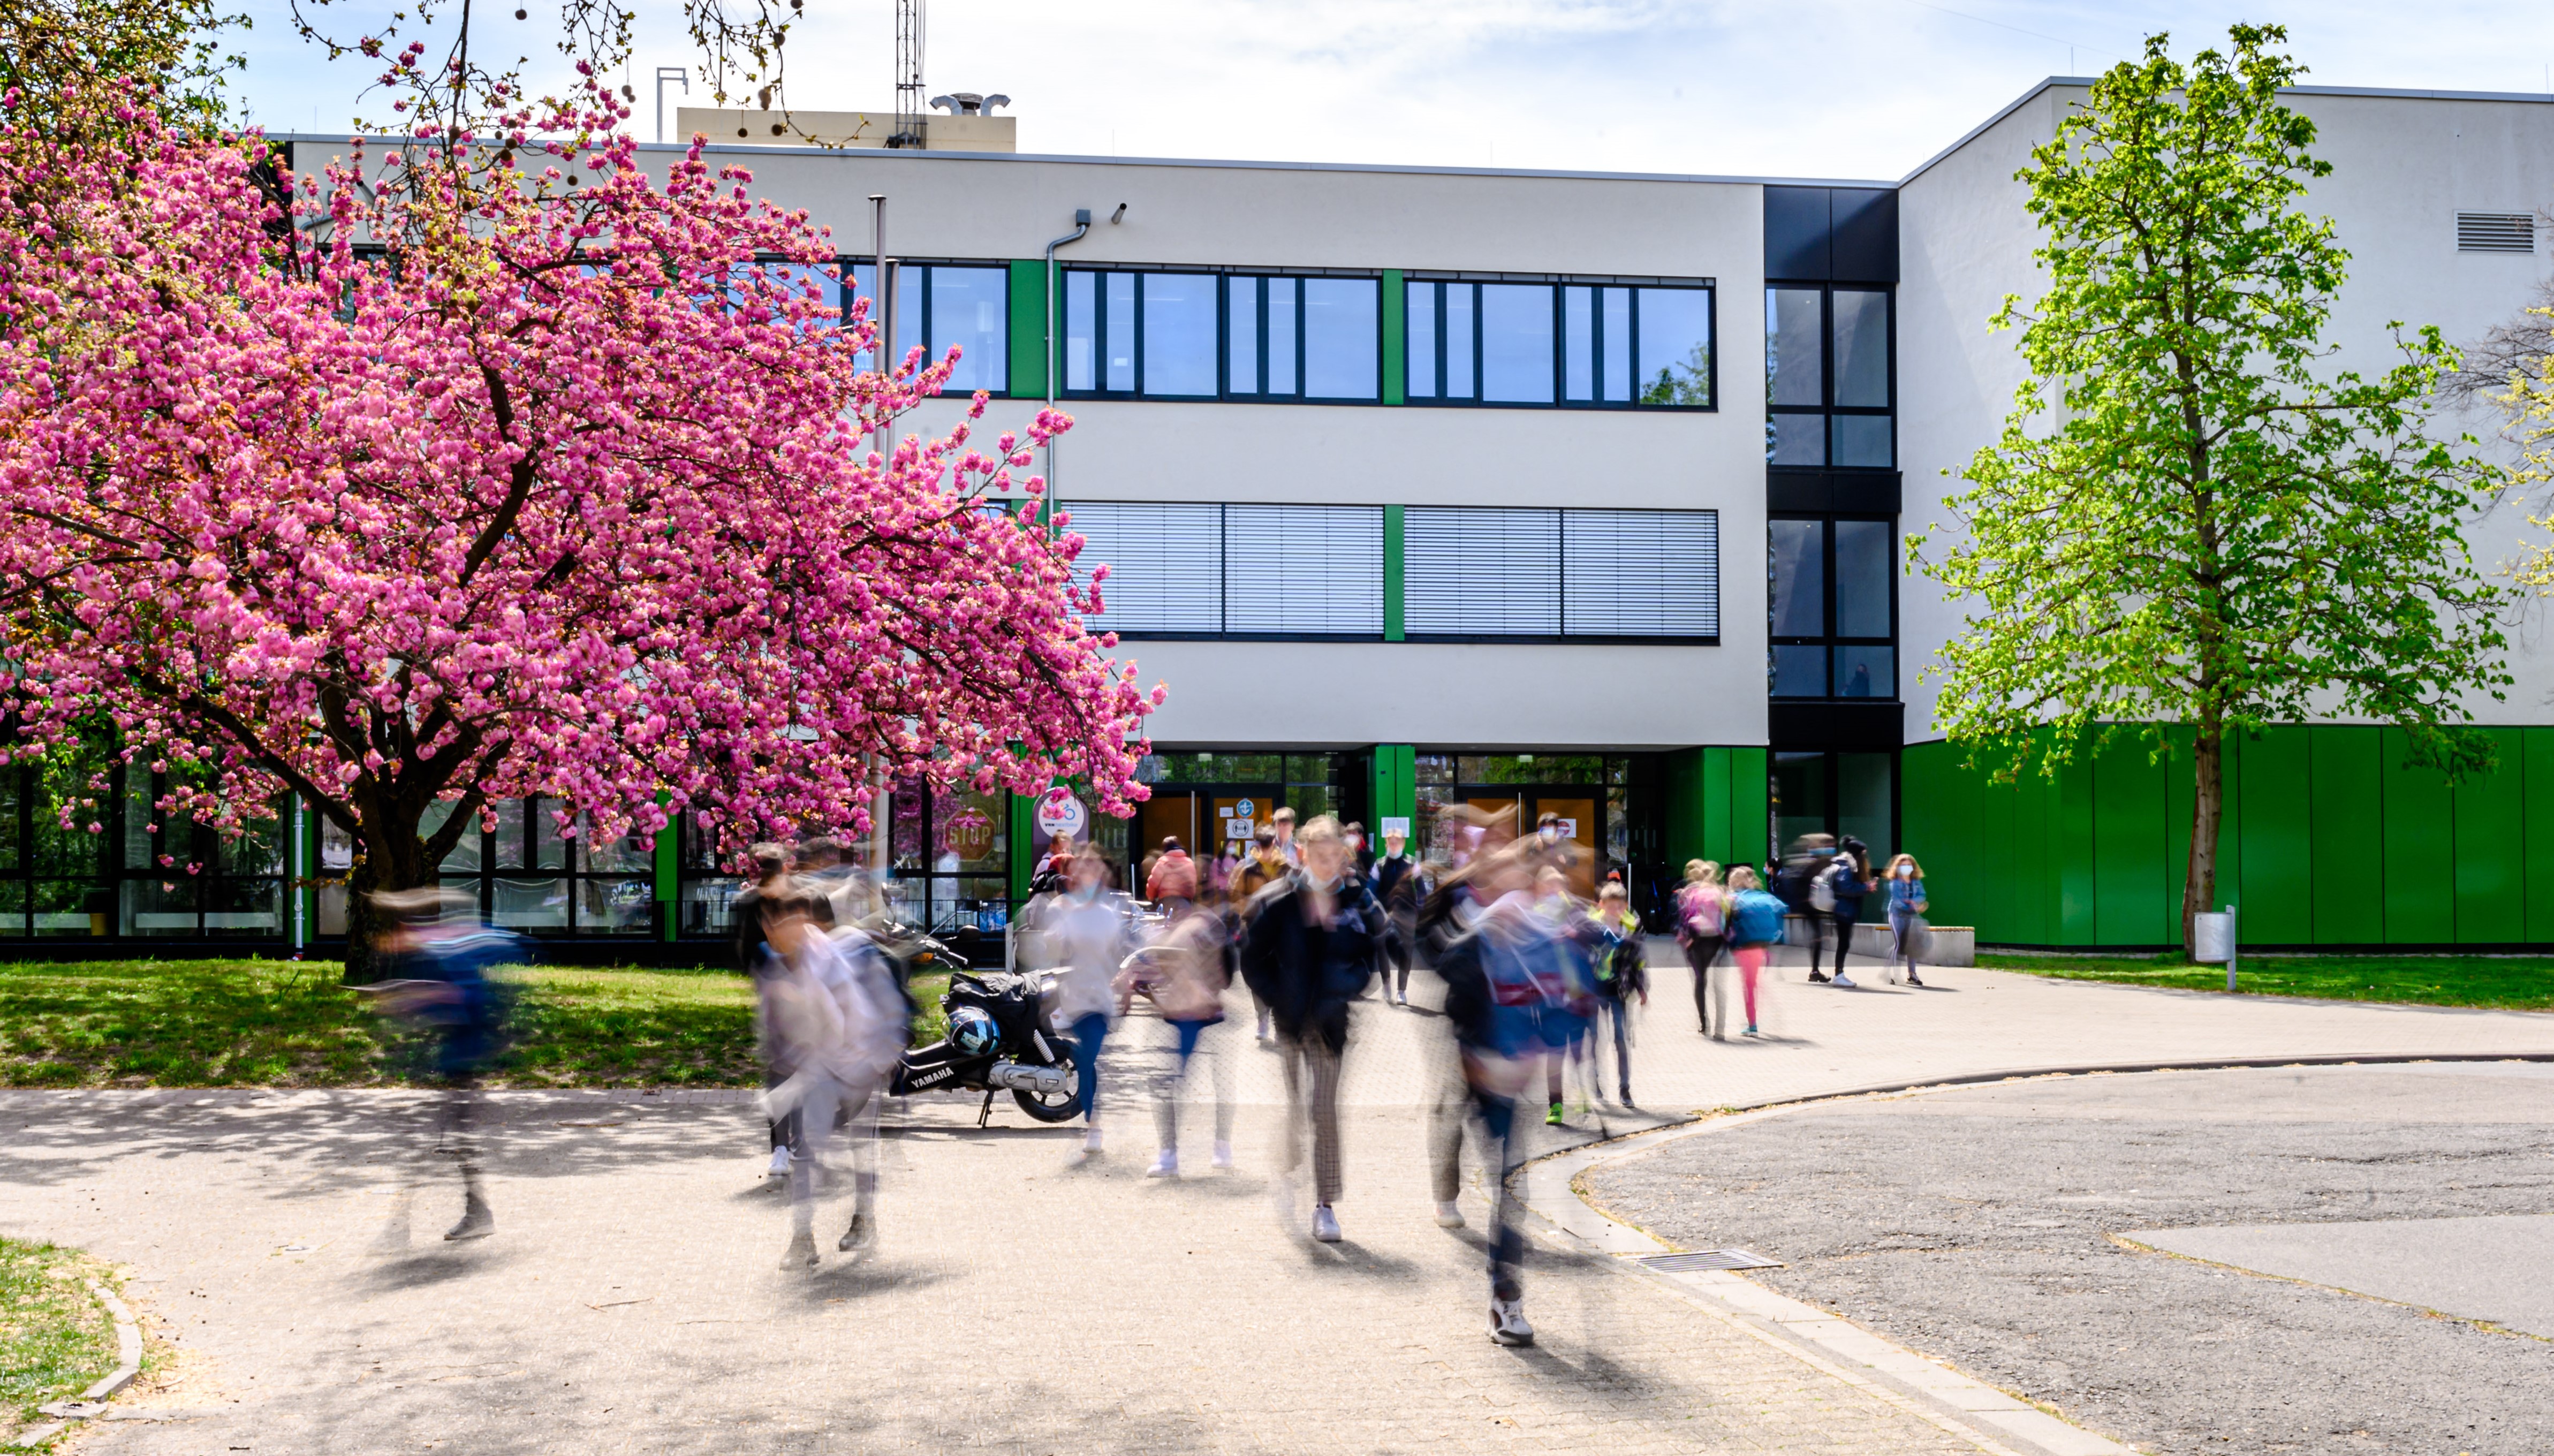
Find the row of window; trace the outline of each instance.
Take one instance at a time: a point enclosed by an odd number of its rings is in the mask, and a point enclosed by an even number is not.
[[[1767,461],[1776,467],[1891,469],[1895,464],[1892,294],[1886,288],[1784,283],[1766,289]]]
[[[1895,675],[1896,548],[1894,523],[1890,519],[1779,518],[1768,520],[1769,562],[1770,692],[1776,698],[1895,698]]]
[[[1407,506],[1400,511],[1401,629],[1408,638],[1610,638],[1717,641],[1719,554],[1716,511]],[[1066,505],[1070,528],[1087,538],[1081,561],[1111,568],[1096,626],[1125,635],[1379,637],[1386,631],[1387,509],[1383,506],[1179,503],[1075,502]]]
[[[1285,276],[1117,269],[1068,269],[1064,275],[1064,391],[1071,394],[1107,397],[1371,402],[1384,396],[1383,280],[1368,276]],[[1404,396],[1411,401],[1542,406],[1709,408],[1713,405],[1712,289],[1709,285],[1422,279],[1404,281]]]

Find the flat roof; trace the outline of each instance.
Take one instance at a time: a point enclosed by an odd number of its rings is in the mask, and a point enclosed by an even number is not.
[[[835,156],[886,161],[893,165],[939,161],[1221,169],[1318,171],[1534,179],[1814,186],[1892,189],[1904,186],[2040,94],[2057,87],[2089,88],[2096,76],[2050,76],[2040,80],[1899,179],[1460,167],[1379,163],[1335,163],[899,150],[877,148],[834,149],[710,142],[704,148],[711,155],[794,157]],[[2461,100],[2554,104],[2554,94],[2341,86],[2282,87],[2282,94],[2347,96],[2416,100]],[[348,136],[300,132],[268,133],[278,141],[344,147]],[[640,142],[641,154],[680,154],[688,151],[688,144]],[[368,145],[405,146],[413,139],[384,135],[363,138]]]

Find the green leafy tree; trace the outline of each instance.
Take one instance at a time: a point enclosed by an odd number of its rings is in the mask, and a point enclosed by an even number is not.
[[[1977,452],[1945,506],[1962,528],[1928,561],[1929,528],[1909,538],[1912,559],[1968,608],[1964,627],[1926,671],[1941,683],[1936,725],[2005,781],[2036,762],[2044,772],[2126,730],[2168,752],[2167,724],[2192,728],[2196,794],[2181,927],[2215,903],[2223,745],[2230,732],[2338,713],[2403,728],[2421,759],[2460,774],[2490,761],[2460,700],[2506,686],[2497,616],[2507,597],[2478,576],[2460,529],[2499,482],[2490,466],[2425,432],[2425,401],[2458,360],[2435,328],[2393,329],[2399,359],[2375,379],[2337,367],[2323,335],[2348,263],[2329,219],[2298,210],[2307,183],[2332,169],[2308,153],[2315,128],[2277,97],[2299,69],[2279,52],[2283,29],[2236,25],[2230,50],[2176,62],[2158,34],[2140,59],[2114,66],[2023,171],[2049,285],[2034,303],[2010,295],[1992,325],[2019,329],[2029,373],[1998,442]]]

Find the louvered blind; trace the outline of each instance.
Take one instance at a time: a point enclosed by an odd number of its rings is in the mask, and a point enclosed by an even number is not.
[[[1714,638],[1718,635],[1718,542],[1715,510],[1569,509],[1563,512],[1564,633],[1568,635]]]
[[[1404,626],[1407,633],[1429,635],[1557,635],[1561,630],[1561,510],[1546,508],[1410,507],[1404,513]]]
[[[1383,628],[1383,511],[1381,506],[1236,504],[1223,506],[1225,632],[1379,636]]]
[[[2457,214],[2458,249],[2462,252],[2530,254],[2535,250],[2533,214],[2461,213]]]
[[[1221,573],[1219,507],[1211,504],[1093,502],[1069,502],[1063,508],[1071,516],[1068,528],[1088,538],[1077,564],[1086,580],[1089,568],[1104,563],[1112,569],[1102,590],[1105,613],[1090,619],[1093,630],[1214,633],[1221,630],[1219,591]]]

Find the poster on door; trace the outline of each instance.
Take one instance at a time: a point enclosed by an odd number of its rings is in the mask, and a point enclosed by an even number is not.
[[[1254,839],[1259,827],[1257,811],[1264,806],[1252,798],[1236,798],[1215,800],[1215,812],[1220,826],[1219,840],[1239,852],[1246,852],[1249,842]]]

